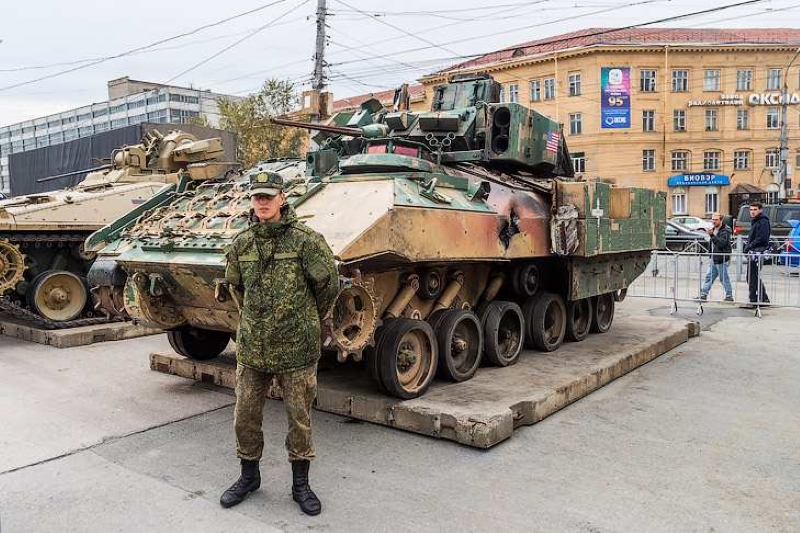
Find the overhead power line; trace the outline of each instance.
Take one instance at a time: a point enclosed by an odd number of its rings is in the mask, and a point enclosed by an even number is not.
[[[291,8],[272,20],[250,32],[246,35],[193,65],[172,77],[163,83],[168,84],[173,81],[209,62],[219,56],[269,27],[273,25],[283,18],[310,1],[311,0],[304,0],[299,4]]]
[[[87,63],[33,79],[8,85],[0,88],[0,92],[54,78],[73,72],[94,66],[105,62],[123,57],[179,39],[199,32],[206,29],[223,24],[241,17],[246,16],[270,7],[286,2],[288,0],[274,0],[274,1],[244,12],[207,24],[186,32],[163,39],[147,45],[137,47],[114,55],[98,58]]]
[[[599,30],[581,35],[582,38],[604,35],[610,33],[659,24],[726,10],[749,5],[754,5],[772,0],[746,0],[740,2],[692,12],[662,18],[642,23],[633,24],[615,28]],[[444,43],[441,46],[449,45],[526,30],[568,20],[572,20],[577,17],[567,17],[569,18],[512,28],[478,36],[474,35]],[[597,14],[627,7],[631,7],[660,2],[666,0],[644,0],[639,2],[635,2],[586,14],[584,16]],[[573,40],[575,36],[562,37],[537,41],[536,45],[548,45]],[[434,46],[426,46],[384,54],[385,58],[434,48]],[[508,50],[513,48],[506,48],[469,55],[478,56]],[[334,65],[342,65],[356,62],[355,60],[342,62]]]

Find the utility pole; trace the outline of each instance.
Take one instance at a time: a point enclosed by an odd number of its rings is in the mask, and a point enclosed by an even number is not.
[[[326,0],[317,0],[317,26],[315,56],[314,79],[313,89],[320,92],[325,88],[326,82],[323,68],[326,66],[324,55],[326,40],[326,16],[327,12],[326,5]]]
[[[786,184],[788,176],[788,159],[789,155],[788,138],[788,107],[790,98],[788,86],[789,69],[800,54],[800,47],[784,69],[782,99],[782,109],[779,154],[780,167],[779,184],[779,198],[783,201],[787,196]]]

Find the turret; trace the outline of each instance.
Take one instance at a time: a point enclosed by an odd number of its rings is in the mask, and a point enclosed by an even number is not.
[[[447,83],[434,87],[431,110],[426,112],[402,111],[387,112],[374,104],[377,100],[367,101],[360,111],[350,117],[345,125],[324,125],[273,118],[275,124],[312,129],[328,135],[324,143],[319,143],[322,148],[345,146],[348,150],[338,150],[340,156],[369,153],[371,145],[386,144],[385,139],[406,140],[422,148],[419,156],[439,164],[476,163],[500,170],[527,171],[539,177],[563,176],[571,177],[574,173],[560,124],[536,111],[517,103],[499,103],[500,85],[487,74],[453,76]],[[357,144],[348,140],[357,138]],[[332,141],[331,135],[340,136]]]

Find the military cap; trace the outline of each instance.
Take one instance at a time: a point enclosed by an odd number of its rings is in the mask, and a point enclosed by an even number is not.
[[[283,190],[284,183],[281,175],[277,173],[268,171],[258,171],[250,175],[250,186],[249,197],[258,194],[263,194],[273,196],[280,194]]]

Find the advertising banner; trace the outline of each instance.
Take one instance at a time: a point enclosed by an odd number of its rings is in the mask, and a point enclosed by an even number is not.
[[[601,127],[604,129],[631,128],[630,102],[631,88],[630,67],[601,67]]]
[[[668,178],[668,186],[672,187],[681,186],[725,186],[730,185],[730,180],[728,175],[712,173],[685,173],[672,176]]]

